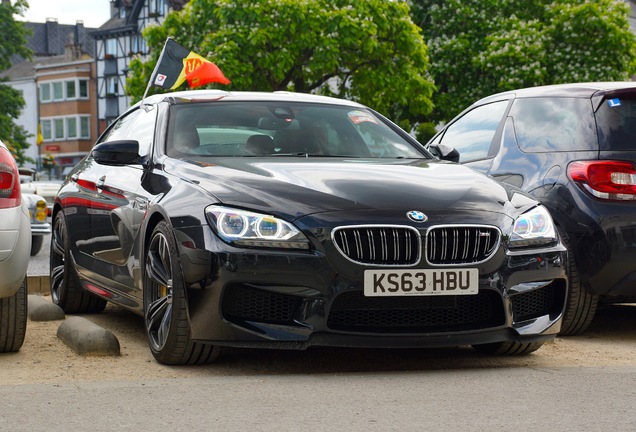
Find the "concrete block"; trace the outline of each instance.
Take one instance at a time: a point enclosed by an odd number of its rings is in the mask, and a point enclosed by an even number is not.
[[[108,356],[120,356],[120,345],[118,340],[112,333],[87,319],[82,317],[73,316],[67,318],[58,328],[57,337],[77,353],[81,355]]]
[[[61,320],[65,319],[65,313],[60,307],[39,295],[30,294],[28,297],[28,318],[34,321],[44,321]]]

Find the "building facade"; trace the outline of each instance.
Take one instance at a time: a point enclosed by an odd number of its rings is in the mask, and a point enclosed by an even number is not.
[[[95,80],[95,63],[93,57],[69,46],[65,55],[52,57],[35,64],[35,71],[39,108],[39,160],[54,160],[52,170],[55,178],[63,175],[66,170],[74,165],[89,152],[97,136],[97,112]]]
[[[91,35],[95,40],[97,98],[98,106],[98,128],[101,133],[111,122],[128,109],[131,101],[125,90],[128,67],[132,59],[136,56],[144,56],[148,55],[148,49],[142,35],[143,30],[150,25],[161,24],[170,10],[179,10],[186,4],[188,0],[111,0],[111,18]]]
[[[29,135],[30,146],[25,152],[26,156],[34,160],[26,166],[38,169],[46,175],[59,176],[67,166],[71,166],[90,150],[92,140],[97,136],[95,81],[95,64],[93,55],[94,43],[89,33],[91,29],[85,28],[80,20],[74,25],[61,25],[54,19],[48,19],[46,23],[24,23],[31,33],[26,45],[33,51],[33,60],[25,60],[16,55],[12,59],[13,66],[1,75],[9,79],[8,84],[22,93],[25,101],[25,107],[16,121],[16,125],[22,126]],[[55,161],[55,165],[49,170],[42,171],[42,157]]]

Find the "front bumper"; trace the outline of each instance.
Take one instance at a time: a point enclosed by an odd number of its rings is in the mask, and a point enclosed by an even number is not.
[[[363,273],[366,267],[319,252],[269,252],[235,249],[221,242],[209,231],[204,228],[206,246],[198,249],[181,250],[181,261],[187,285],[192,339],[218,345],[296,349],[304,349],[313,345],[390,348],[459,346],[507,341],[528,342],[553,339],[559,331],[566,298],[567,283],[565,271],[566,251],[562,244],[540,250],[511,253],[500,250],[490,262],[480,265],[479,290],[478,295],[452,296],[364,297],[363,292]],[[196,238],[196,233],[187,233],[190,238]]]
[[[31,231],[32,235],[44,235],[51,234],[52,231],[51,224],[47,222],[48,223],[31,223]]]

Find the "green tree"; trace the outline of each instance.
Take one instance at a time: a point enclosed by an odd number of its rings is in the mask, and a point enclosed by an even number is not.
[[[412,22],[408,5],[403,1],[369,0],[353,2],[346,0],[191,0],[181,12],[168,14],[162,26],[151,27],[144,34],[151,51],[151,58],[145,63],[139,60],[131,61],[131,73],[127,85],[129,93],[137,100],[141,98],[164,42],[169,35],[182,45],[216,63],[232,82],[227,88],[237,90],[270,91],[285,90],[326,94],[358,101],[371,106],[408,127],[431,112],[433,85],[428,72],[429,65],[427,51],[418,27]]]
[[[5,84],[9,80],[3,77],[0,81],[0,139],[7,145],[14,155],[19,165],[30,159],[23,154],[29,145],[27,141],[30,136],[24,128],[15,123],[25,105],[25,101],[20,92]],[[25,58],[31,58],[31,52],[27,47],[27,41],[28,31],[23,23],[14,19],[14,15],[22,15],[28,7],[27,0],[15,0],[12,5],[9,1],[0,3],[0,23],[3,35],[0,39],[0,72],[8,69],[11,65],[11,58],[15,53]]]
[[[421,27],[429,49],[431,72],[438,90],[434,97],[436,120],[446,121],[479,98],[498,92],[523,87],[571,82],[627,80],[636,72],[636,38],[630,29],[628,19],[629,7],[625,1],[616,0],[411,0],[413,21]]]

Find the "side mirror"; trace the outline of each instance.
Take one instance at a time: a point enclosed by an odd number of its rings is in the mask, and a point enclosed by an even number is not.
[[[92,155],[95,161],[101,164],[118,166],[134,164],[143,164],[146,160],[139,155],[139,142],[135,140],[116,140],[97,144],[92,151]]]
[[[450,146],[441,143],[439,144],[431,144],[428,148],[431,153],[435,156],[442,160],[444,160],[458,163],[460,158],[459,152],[454,148]]]

